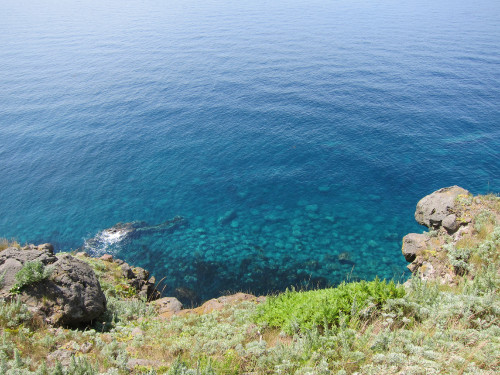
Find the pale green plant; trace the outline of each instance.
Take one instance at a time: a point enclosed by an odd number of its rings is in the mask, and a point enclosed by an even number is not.
[[[10,292],[14,294],[20,293],[25,286],[39,282],[50,277],[53,271],[53,267],[45,267],[42,262],[38,261],[30,261],[25,263],[21,269],[17,272],[15,276],[16,282],[11,289]]]

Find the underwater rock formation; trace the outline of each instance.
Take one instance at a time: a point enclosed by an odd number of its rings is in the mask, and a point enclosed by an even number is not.
[[[112,227],[104,230],[100,232],[94,237],[85,241],[83,248],[86,251],[90,253],[100,253],[105,252],[108,248],[125,241],[135,238],[156,233],[171,233],[177,229],[187,226],[188,222],[183,216],[176,216],[175,217],[157,225],[150,225],[143,221],[137,221],[125,223],[118,223]]]

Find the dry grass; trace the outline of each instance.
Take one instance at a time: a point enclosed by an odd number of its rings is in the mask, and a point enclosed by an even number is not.
[[[471,249],[477,247],[481,241],[478,240],[477,237],[467,234],[459,240],[456,243],[455,247],[458,249],[464,249],[466,248]]]
[[[14,247],[19,248],[21,247],[19,243],[15,240],[13,239],[9,240],[5,238],[0,238],[0,251],[2,251],[10,247]]]

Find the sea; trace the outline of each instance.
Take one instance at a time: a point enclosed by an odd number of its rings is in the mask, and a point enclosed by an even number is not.
[[[0,5],[0,236],[23,243],[53,243],[57,251],[85,251],[96,257],[107,253],[150,271],[162,293],[193,305],[223,294],[240,291],[258,294],[333,286],[347,280],[395,279],[403,282],[409,275],[400,247],[404,234],[425,231],[413,218],[416,202],[441,187],[460,185],[475,194],[500,193],[500,2],[488,0],[200,0],[1,0]]]

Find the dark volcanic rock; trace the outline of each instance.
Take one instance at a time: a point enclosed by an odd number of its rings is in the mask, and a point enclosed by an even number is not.
[[[76,326],[90,321],[96,318],[106,310],[106,301],[97,278],[90,266],[68,254],[54,256],[51,246],[44,246],[33,249],[23,250],[15,248],[9,248],[0,253],[0,274],[5,273],[0,290],[0,298],[13,299],[12,287],[16,284],[15,274],[28,262],[40,261],[45,267],[49,267],[53,270],[47,278],[24,286],[20,290],[19,297],[29,308],[33,313],[43,318],[46,323],[53,325],[63,325]]]

